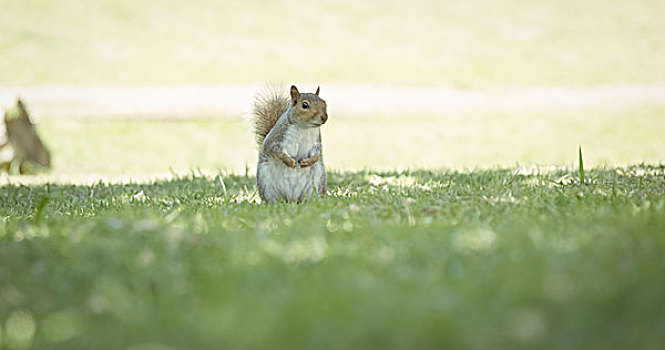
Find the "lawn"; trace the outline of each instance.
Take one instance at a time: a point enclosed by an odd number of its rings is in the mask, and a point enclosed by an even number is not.
[[[640,166],[587,169],[583,185],[575,169],[527,167],[469,171],[333,172],[330,177],[330,195],[304,204],[258,205],[253,176],[224,174],[209,177],[192,175],[152,183],[72,185],[68,184],[6,185],[0,188],[0,317],[4,326],[1,337],[6,349],[208,349],[231,348],[259,349],[336,348],[523,348],[592,349],[625,348],[658,349],[665,340],[665,257],[665,166]]]

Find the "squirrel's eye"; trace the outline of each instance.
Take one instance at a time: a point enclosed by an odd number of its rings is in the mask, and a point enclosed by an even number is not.
[[[309,107],[309,105],[307,101],[304,101],[302,104],[302,108],[304,109],[308,109]]]

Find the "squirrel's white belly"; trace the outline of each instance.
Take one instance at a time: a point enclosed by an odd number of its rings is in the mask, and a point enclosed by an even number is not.
[[[275,202],[281,199],[291,202],[307,200],[313,193],[313,184],[315,181],[315,177],[320,177],[325,171],[322,161],[310,167],[302,168],[298,165],[294,168],[289,168],[280,160],[271,157],[258,164],[257,176],[264,179],[258,182],[263,184],[262,192],[267,201]],[[297,161],[308,157],[318,141],[318,129],[313,128],[309,129],[303,129],[292,125],[285,133],[282,143],[283,150]]]
[[[281,198],[291,202],[306,200],[312,193],[312,186],[314,179],[314,171],[316,167],[300,168],[298,165],[295,169],[287,167],[283,162],[275,159],[270,159],[266,162],[259,164],[259,170],[257,175],[267,180],[264,196],[270,201],[276,201]]]

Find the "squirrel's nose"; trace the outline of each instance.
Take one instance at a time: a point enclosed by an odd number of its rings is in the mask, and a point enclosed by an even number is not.
[[[323,114],[321,117],[322,123],[325,123],[326,122],[328,118],[327,114]]]

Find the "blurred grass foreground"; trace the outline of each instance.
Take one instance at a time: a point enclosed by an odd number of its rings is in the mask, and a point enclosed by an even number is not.
[[[665,341],[665,165],[665,1],[606,1],[299,1],[1,0],[0,5],[0,107],[21,95],[51,156],[52,171],[36,176],[0,175],[0,349],[125,349],[129,350],[282,349],[661,349]],[[331,118],[323,128],[324,153],[329,171],[329,195],[301,205],[260,205],[255,189],[256,150],[244,119],[254,91],[266,81],[296,82],[302,91],[312,91],[320,84]]]
[[[146,184],[41,185],[0,187],[0,319],[3,325],[2,342],[7,349],[239,349],[438,349],[539,348],[562,349],[659,349],[665,340],[663,306],[665,302],[665,169],[662,165],[586,170],[584,184],[577,174],[565,170],[534,168],[477,171],[347,172],[330,174],[330,196],[302,205],[257,205],[253,176],[234,175],[209,178],[194,175]]]

